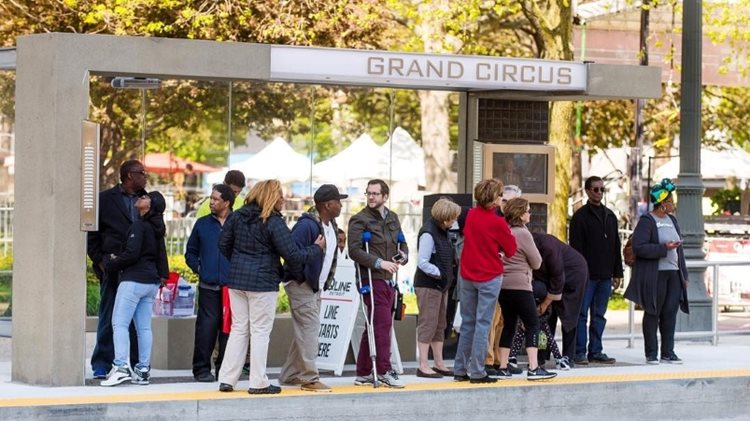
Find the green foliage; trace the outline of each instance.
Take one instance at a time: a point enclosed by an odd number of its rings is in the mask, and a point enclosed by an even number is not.
[[[184,255],[172,255],[168,257],[168,262],[169,268],[171,272],[176,272],[191,284],[196,284],[199,280],[198,275],[193,272],[187,265],[184,258]]]
[[[722,215],[724,211],[730,209],[730,202],[740,203],[741,197],[741,191],[739,187],[735,186],[734,188],[730,189],[723,189],[719,190],[711,196],[711,203],[714,208],[714,215]]]
[[[403,294],[403,301],[406,306],[405,314],[419,314],[416,298],[416,294],[411,293]]]
[[[0,317],[7,317],[11,316],[11,307],[10,309],[11,301],[12,277],[12,272],[0,272]]]
[[[279,292],[276,309],[277,314],[290,312],[289,300],[284,288],[283,283],[279,287]]]
[[[608,305],[608,310],[624,310],[628,309],[629,303],[623,296],[620,292],[613,292],[610,298]]]
[[[100,288],[98,283],[93,283],[87,282],[86,287],[86,315],[90,317],[98,315],[99,306],[100,302]]]

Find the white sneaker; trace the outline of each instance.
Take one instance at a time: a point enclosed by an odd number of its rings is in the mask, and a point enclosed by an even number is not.
[[[372,385],[374,382],[374,378],[372,374],[370,374],[366,376],[359,376],[355,378],[354,384],[358,386],[368,385]]]
[[[397,373],[393,370],[390,370],[383,375],[378,376],[380,381],[387,386],[393,388],[404,388],[405,384],[399,378]]]
[[[101,382],[99,385],[107,387],[118,385],[126,381],[131,379],[131,373],[129,367],[126,365],[118,367],[119,366],[113,366],[106,379]]]

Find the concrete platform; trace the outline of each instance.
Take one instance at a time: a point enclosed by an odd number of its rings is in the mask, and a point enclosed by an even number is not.
[[[280,395],[261,397],[246,394],[247,380],[240,381],[234,393],[218,393],[218,385],[192,382],[159,383],[160,378],[189,378],[189,371],[155,370],[156,383],[148,386],[123,385],[112,388],[93,386],[53,388],[10,383],[10,363],[0,363],[0,420],[33,420],[37,419],[78,420],[120,419],[239,420],[290,419],[331,420],[360,418],[370,420],[467,420],[499,418],[572,420],[591,419],[622,420],[630,419],[661,420],[750,419],[750,336],[724,337],[718,347],[705,343],[679,342],[676,351],[685,362],[681,365],[645,365],[641,344],[629,350],[624,341],[605,341],[605,351],[619,361],[615,366],[591,365],[560,373],[556,379],[542,382],[528,382],[523,374],[493,385],[475,385],[455,382],[451,379],[432,380],[403,375],[407,388],[398,390],[353,385],[353,377],[326,377],[323,381],[334,387],[332,393],[319,394],[300,391],[298,387],[284,387]],[[279,369],[270,369],[272,378]],[[415,368],[407,364],[407,373]]]

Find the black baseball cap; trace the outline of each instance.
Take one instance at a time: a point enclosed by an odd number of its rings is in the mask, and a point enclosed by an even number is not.
[[[319,187],[314,194],[314,199],[315,203],[321,203],[326,202],[332,200],[339,200],[348,198],[348,195],[339,193],[339,191],[337,187],[331,184],[324,184]]]

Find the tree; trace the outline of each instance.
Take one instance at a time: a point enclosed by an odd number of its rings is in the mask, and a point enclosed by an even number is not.
[[[158,0],[15,0],[0,3],[0,46],[14,45],[16,36],[44,32],[69,32],[149,36],[340,47],[376,47],[384,24],[377,0],[348,1],[344,0],[322,0],[314,2],[241,1],[231,0],[216,2],[177,0],[166,2]],[[186,158],[201,159],[215,155],[220,143],[226,143],[226,116],[230,111],[235,117],[235,132],[244,132],[251,126],[265,133],[288,129],[299,115],[290,104],[296,106],[313,104],[306,96],[307,91],[295,92],[275,84],[246,84],[237,86],[237,98],[231,110],[227,110],[226,95],[229,86],[225,83],[208,84],[188,81],[169,83],[163,89],[149,94],[149,149],[174,150]],[[104,183],[112,184],[118,164],[134,154],[139,136],[139,98],[133,92],[119,92],[106,88],[106,80],[95,80],[92,84],[92,113],[103,125],[102,147]],[[234,138],[243,138],[245,133],[235,133]]]

